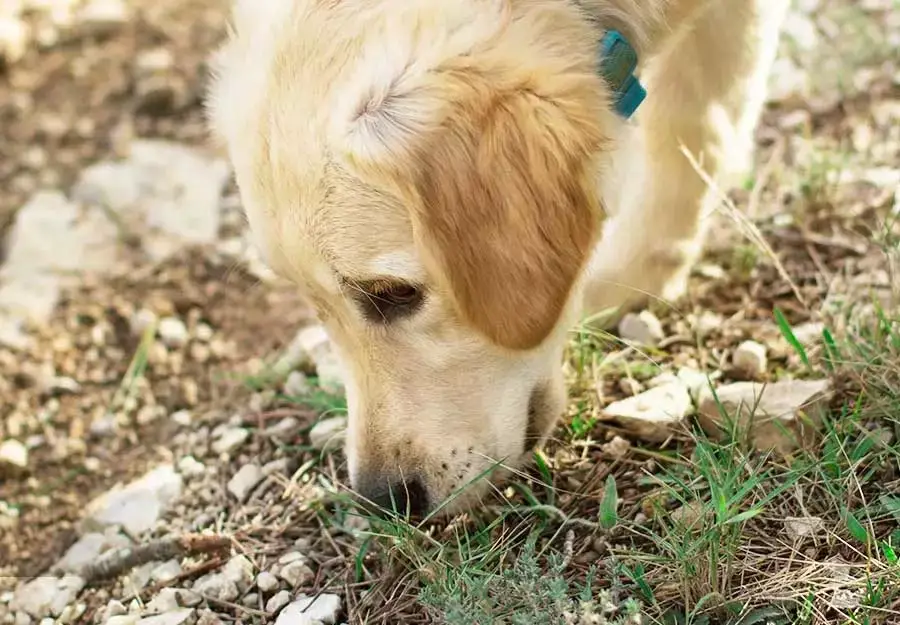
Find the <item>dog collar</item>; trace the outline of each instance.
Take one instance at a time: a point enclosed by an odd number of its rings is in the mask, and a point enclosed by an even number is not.
[[[600,73],[613,90],[615,98],[615,108],[618,114],[626,119],[630,118],[646,97],[646,91],[634,74],[638,61],[637,52],[619,31],[613,30],[607,30],[600,42]]]

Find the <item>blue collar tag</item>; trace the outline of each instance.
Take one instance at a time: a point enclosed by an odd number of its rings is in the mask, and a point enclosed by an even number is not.
[[[624,37],[617,30],[607,30],[600,42],[600,71],[602,76],[609,84],[613,90],[615,98],[615,108],[618,114],[627,119],[630,118],[646,97],[646,91],[634,74],[638,62],[637,53]]]

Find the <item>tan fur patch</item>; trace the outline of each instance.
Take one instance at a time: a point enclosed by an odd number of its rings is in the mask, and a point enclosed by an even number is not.
[[[463,77],[471,82],[468,96],[460,99],[439,132],[423,145],[417,159],[421,165],[416,184],[423,205],[418,220],[425,248],[435,255],[462,317],[497,344],[511,349],[530,349],[541,343],[557,323],[573,285],[590,252],[601,216],[590,178],[592,156],[601,148],[604,93],[593,76],[561,78],[556,85],[542,84],[542,95],[525,88],[500,93],[487,87],[484,76]]]

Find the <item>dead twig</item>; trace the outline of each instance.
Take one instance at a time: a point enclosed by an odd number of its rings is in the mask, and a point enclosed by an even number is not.
[[[117,577],[136,567],[150,562],[167,560],[197,554],[220,554],[230,549],[233,540],[229,537],[218,535],[187,534],[180,536],[157,540],[140,546],[118,549],[103,555],[98,561],[84,567],[81,572],[81,577],[89,584]]]

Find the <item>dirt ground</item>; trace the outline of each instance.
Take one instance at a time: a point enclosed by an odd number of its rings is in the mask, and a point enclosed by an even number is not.
[[[191,453],[211,468],[149,534],[156,538],[207,529],[230,536],[261,571],[301,543],[316,574],[294,586],[309,592],[338,592],[343,598],[342,618],[351,623],[437,622],[415,599],[423,582],[435,574],[424,562],[417,570],[395,536],[392,547],[374,544],[340,500],[343,469],[340,453],[320,455],[307,444],[307,432],[323,410],[340,409],[340,400],[293,402],[266,382],[264,361],[279,353],[312,316],[290,288],[266,283],[228,257],[206,249],[185,249],[166,262],[70,289],[27,352],[0,347],[0,437],[33,441],[26,468],[0,466],[0,502],[10,514],[0,517],[0,594],[51,568],[77,539],[88,501],[162,463],[176,464]],[[603,407],[646,389],[654,376],[686,366],[715,374],[720,385],[749,379],[732,365],[735,348],[746,339],[768,345],[768,363],[757,381],[812,377],[772,318],[778,308],[791,326],[851,319],[848,302],[893,297],[895,217],[900,203],[900,66],[889,52],[900,28],[891,2],[864,3],[858,29],[839,2],[823,2],[811,12],[821,46],[846,46],[830,56],[797,45],[793,71],[804,86],[772,101],[757,132],[758,155],[754,177],[728,195],[771,245],[771,254],[752,243],[727,207],[716,218],[708,249],[685,298],[673,306],[654,306],[666,337],[653,349],[641,352],[607,339],[574,340],[569,368],[572,410],[545,454],[553,470],[554,506],[572,518],[594,519],[607,475],[616,475],[623,519],[649,512],[645,478],[690,440],[683,432],[649,445],[625,427],[602,419]],[[87,164],[121,155],[133,138],[163,138],[201,147],[207,144],[202,105],[209,52],[224,34],[227,2],[215,0],[132,0],[122,22],[89,27],[38,11],[26,16],[35,42],[0,70],[0,242],[19,209],[38,188],[68,188]],[[584,579],[591,565],[616,550],[617,540],[578,525],[570,538],[566,524],[549,532],[568,554],[568,578]],[[142,351],[142,338],[132,330],[134,315],[143,308],[184,320],[192,339],[179,349]],[[245,591],[239,600],[210,600],[199,617],[209,622],[267,622],[266,596],[260,591]],[[131,593],[114,582],[95,585],[82,596],[83,609],[70,622],[103,622],[102,611],[112,598],[148,600],[164,583]],[[286,469],[241,503],[229,500],[226,486],[238,467],[282,463]],[[499,544],[513,539],[521,527],[555,522],[523,512],[487,532]],[[213,451],[223,423],[252,431],[245,448],[225,455]],[[525,505],[547,475],[533,468],[501,505]],[[431,539],[449,541],[474,521],[466,517],[423,530]],[[200,558],[184,557],[177,582],[194,579],[214,568]],[[297,422],[287,442],[267,434],[267,428],[290,418]],[[173,60],[148,69],[137,62],[156,53]],[[898,485],[898,468],[884,469],[883,483]],[[190,412],[188,427],[170,416]],[[624,439],[624,456],[608,445]],[[678,593],[661,583],[659,597]],[[314,490],[322,503],[306,505]]]

